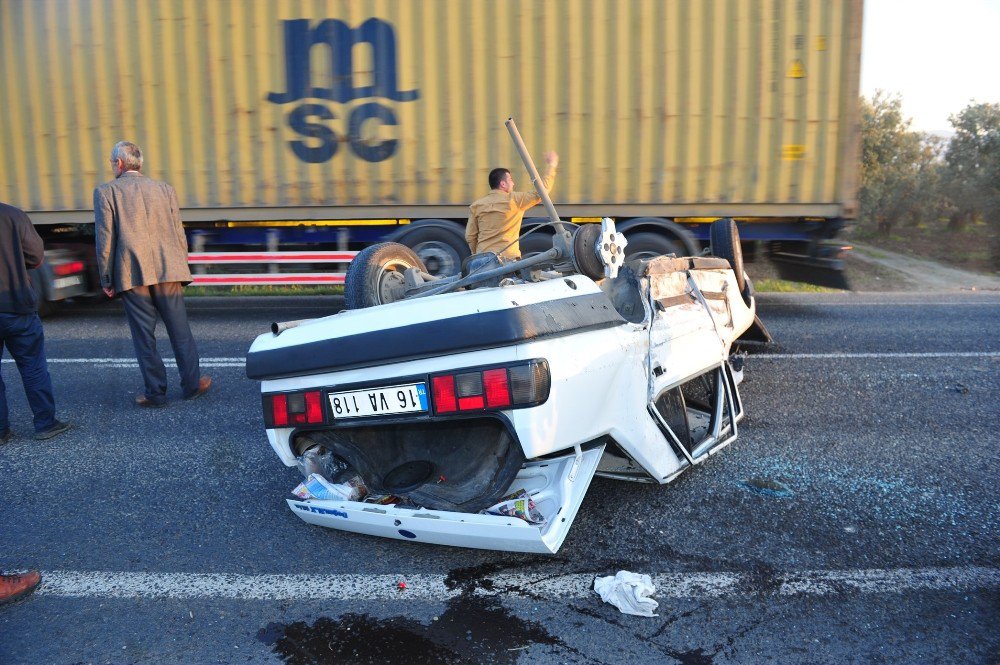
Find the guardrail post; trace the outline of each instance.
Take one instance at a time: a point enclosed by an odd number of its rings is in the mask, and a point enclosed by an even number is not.
[[[266,235],[266,247],[268,252],[277,252],[280,242],[280,233],[278,229],[268,229]],[[268,266],[268,272],[273,274],[279,272],[279,264],[275,263],[270,263]]]
[[[191,236],[192,253],[202,253],[205,251],[206,239],[204,232],[196,231]],[[194,264],[193,269],[193,274],[199,275],[207,273],[207,266],[203,264]]]
[[[347,251],[348,249],[349,230],[343,227],[339,227],[337,233],[337,238],[336,242],[338,251]],[[348,264],[346,263],[337,264],[337,268],[342,271],[346,272]]]

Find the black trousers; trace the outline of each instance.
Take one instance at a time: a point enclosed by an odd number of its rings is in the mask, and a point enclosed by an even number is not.
[[[137,287],[120,293],[129,325],[136,355],[145,386],[145,397],[156,403],[166,402],[167,379],[165,366],[156,346],[155,329],[158,315],[164,322],[174,353],[180,375],[183,394],[186,398],[197,391],[200,377],[199,355],[188,322],[183,296],[183,285],[179,282],[167,282],[153,285]]]

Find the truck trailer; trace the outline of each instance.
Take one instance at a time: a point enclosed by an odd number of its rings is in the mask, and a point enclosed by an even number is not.
[[[389,239],[413,248],[432,273],[452,274],[470,252],[463,238],[469,203],[488,192],[487,173],[496,165],[511,168],[522,183],[517,156],[504,135],[502,120],[513,115],[533,152],[556,149],[562,160],[551,196],[567,222],[590,223],[609,216],[627,237],[630,257],[699,254],[715,218],[734,217],[747,250],[763,246],[788,278],[845,287],[836,235],[856,214],[862,0],[511,0],[505,3],[356,1],[192,2],[185,0],[38,0],[0,3],[0,83],[6,111],[0,127],[0,199],[27,210],[51,248],[93,264],[92,188],[111,177],[106,161],[115,142],[129,139],[144,148],[144,173],[175,185],[193,250],[359,249]],[[549,246],[544,227],[521,241],[525,253]]]

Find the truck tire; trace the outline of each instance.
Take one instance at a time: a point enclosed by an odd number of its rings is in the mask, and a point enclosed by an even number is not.
[[[626,234],[627,240],[625,261],[629,262],[638,259],[647,259],[662,255],[673,254],[677,256],[682,256],[683,252],[679,246],[670,240],[660,235],[649,232],[643,232],[632,234]]]
[[[538,232],[534,232],[527,235],[519,241],[520,249],[522,258],[545,252],[552,248],[553,236],[549,234]]]
[[[470,255],[470,250],[463,236],[448,229],[437,226],[428,225],[415,228],[410,232],[399,237],[396,241],[410,248],[420,259],[426,267],[426,272],[436,276],[451,276],[459,273],[463,260]]]
[[[736,224],[732,219],[727,218],[717,220],[710,225],[710,247],[713,255],[728,260],[735,274],[737,286],[745,302],[749,305],[751,297],[745,276],[741,245]]]
[[[425,271],[425,265],[410,248],[398,243],[387,242],[370,246],[358,253],[349,265],[345,280],[345,299],[347,309],[360,309],[395,302],[404,298],[404,273],[406,269],[415,267]]]

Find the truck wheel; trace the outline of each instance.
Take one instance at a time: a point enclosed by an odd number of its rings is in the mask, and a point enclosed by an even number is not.
[[[658,234],[647,232],[627,235],[626,255],[625,260],[628,262],[639,259],[648,259],[663,255],[672,254],[680,257],[683,253],[679,246],[670,240]]]
[[[433,275],[443,277],[458,274],[463,260],[470,255],[469,247],[463,237],[444,228],[429,226],[422,228],[417,228],[400,238],[399,242],[412,249],[426,267],[426,272]]]
[[[519,241],[519,244],[522,258],[526,258],[533,255],[545,252],[552,248],[553,236],[545,233],[530,233]]]
[[[411,249],[398,243],[387,242],[370,246],[358,253],[349,265],[345,280],[345,300],[348,309],[358,309],[390,303],[403,299],[405,286],[404,272],[409,268],[418,268],[425,271],[425,266]]]
[[[750,303],[750,295],[745,276],[744,269],[742,251],[736,223],[732,219],[727,218],[717,220],[710,225],[710,245],[712,254],[728,260],[735,274],[737,286],[745,302]]]

